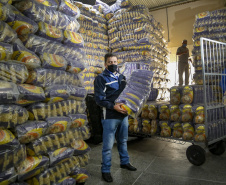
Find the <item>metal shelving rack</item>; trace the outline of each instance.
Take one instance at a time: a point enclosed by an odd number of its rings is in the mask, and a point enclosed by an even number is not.
[[[220,42],[213,40],[205,38],[201,38],[200,41],[201,51],[202,69],[203,75],[204,97],[205,126],[206,142],[202,144],[193,142],[193,144],[188,148],[186,152],[188,160],[193,164],[198,166],[203,164],[205,161],[206,148],[213,154],[218,155],[224,154],[225,150],[224,140],[226,137],[226,106],[223,102],[223,92],[226,88],[226,43]]]

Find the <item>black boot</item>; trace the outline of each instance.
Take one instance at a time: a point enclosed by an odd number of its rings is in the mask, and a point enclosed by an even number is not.
[[[122,165],[120,165],[120,167],[131,171],[136,171],[137,169],[129,163],[128,164]]]
[[[111,173],[102,173],[102,178],[107,182],[113,182],[113,177],[112,179]]]

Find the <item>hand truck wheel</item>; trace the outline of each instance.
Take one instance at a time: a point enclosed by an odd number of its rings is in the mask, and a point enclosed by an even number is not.
[[[204,163],[206,159],[206,154],[205,150],[201,147],[197,145],[192,145],[188,147],[186,151],[186,154],[188,160],[190,160],[188,161],[194,165],[199,166],[203,164],[204,164]]]
[[[225,145],[223,140],[220,141],[209,146],[209,150],[212,154],[217,155],[222,155],[225,151]]]

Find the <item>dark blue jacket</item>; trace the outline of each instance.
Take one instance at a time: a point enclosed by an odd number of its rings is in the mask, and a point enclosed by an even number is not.
[[[126,83],[124,75],[117,73],[115,76],[110,73],[106,68],[102,73],[95,78],[94,85],[94,93],[96,104],[102,107],[103,107],[103,118],[106,119],[117,119],[124,118],[126,115],[120,113],[114,110],[114,106],[115,104],[114,102],[118,97],[125,87]]]

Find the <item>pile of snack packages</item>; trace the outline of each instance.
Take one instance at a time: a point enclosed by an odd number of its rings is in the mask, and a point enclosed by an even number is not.
[[[120,67],[120,72],[125,75],[128,80],[133,70],[141,69],[144,70],[149,70],[154,72],[152,88],[149,99],[151,102],[157,99],[168,100],[169,98],[169,81],[168,76],[167,65],[169,60],[168,56],[167,43],[163,36],[163,26],[153,18],[148,9],[148,8],[143,5],[132,6],[129,0],[121,0],[113,7],[117,10],[109,16],[108,25],[109,48],[111,49],[113,53],[117,56]],[[118,10],[116,5],[121,6]]]
[[[82,35],[78,33],[80,26],[78,20],[81,17],[79,8],[72,2],[65,0],[46,0],[42,1],[36,0],[22,0],[20,1],[0,0],[0,11],[0,118],[0,184],[8,185],[17,182],[22,185],[28,184],[33,185],[52,185],[75,184],[84,183],[89,176],[85,168],[88,163],[90,147],[84,142],[90,137],[90,133],[87,122],[85,98],[88,93],[84,86],[81,72],[89,67],[85,61],[86,55],[84,49],[84,41]]]
[[[148,102],[143,106],[141,116],[135,119],[130,117],[129,122],[129,129],[131,133],[140,133],[147,134],[151,136],[155,135],[168,138],[173,138],[186,141],[206,142],[205,127],[204,100],[204,87],[201,85],[192,85],[190,86],[185,86],[183,87],[175,86],[170,89],[170,103],[164,103]],[[225,108],[216,108],[218,109],[207,110],[207,120],[209,124],[208,133],[208,141],[224,136],[226,134],[225,113]],[[206,90],[207,97],[206,101],[212,104],[219,101],[217,96],[219,93],[218,91],[211,88]]]

